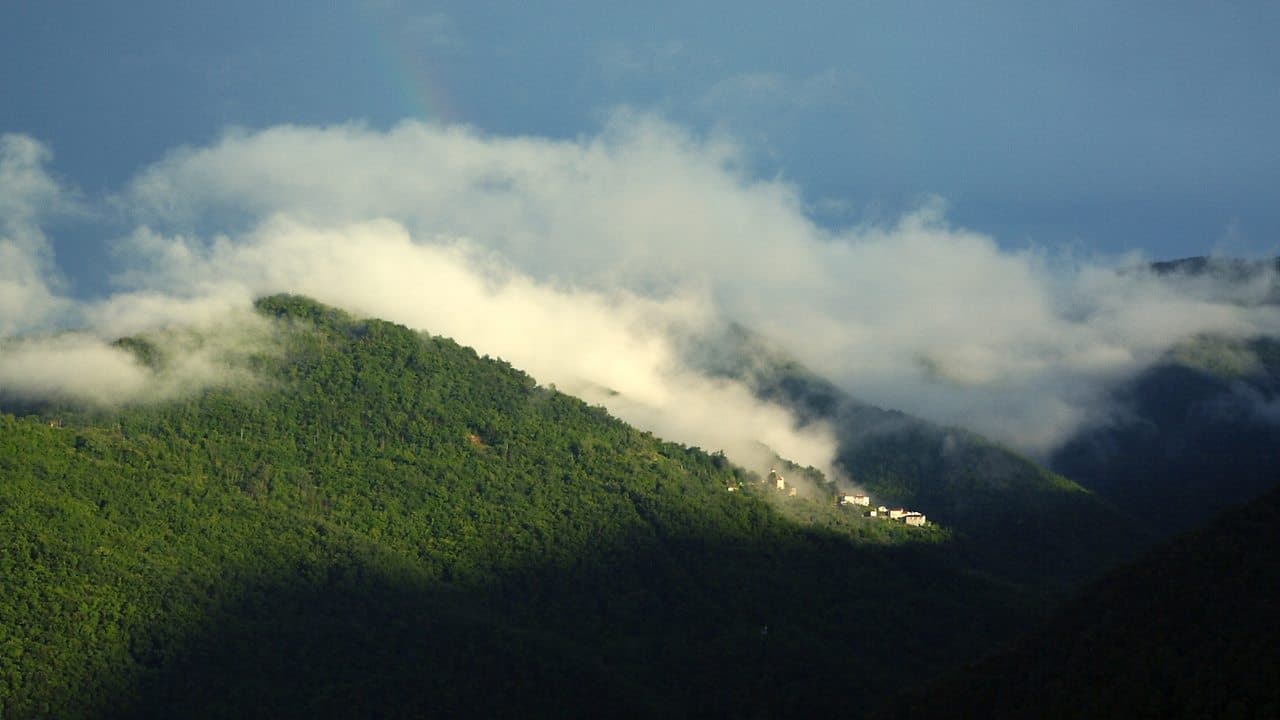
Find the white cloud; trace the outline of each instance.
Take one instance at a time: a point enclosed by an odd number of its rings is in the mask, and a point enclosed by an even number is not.
[[[628,419],[686,442],[745,453],[760,439],[803,463],[829,468],[832,446],[826,432],[798,433],[781,410],[755,402],[738,386],[708,379],[681,365],[670,339],[727,318],[761,331],[860,398],[947,423],[960,424],[1036,453],[1051,448],[1081,425],[1106,415],[1106,390],[1147,366],[1177,342],[1203,331],[1235,336],[1280,331],[1276,308],[1256,303],[1276,283],[1273,275],[1226,292],[1211,279],[1167,278],[1028,251],[1007,252],[988,236],[948,226],[941,204],[931,204],[888,225],[829,230],[810,220],[797,187],[747,174],[739,147],[721,137],[696,137],[652,117],[622,113],[597,136],[571,141],[485,136],[464,128],[405,123],[383,133],[356,126],[309,128],[289,126],[228,134],[210,147],[182,149],[143,171],[116,199],[140,224],[124,246],[133,270],[121,276],[123,293],[86,313],[122,329],[201,313],[266,292],[292,291],[452,337],[610,407]]]
[[[147,373],[128,352],[110,346],[92,335],[77,334],[0,345],[0,394],[25,399],[55,398],[82,402],[94,405],[108,404],[120,397],[131,397],[141,394],[147,386]]]
[[[237,311],[221,303],[216,312],[200,318],[188,315],[180,327],[158,330],[153,316],[143,336],[162,358],[158,367],[145,366],[130,351],[116,346],[96,332],[73,332],[0,341],[0,398],[23,400],[53,400],[97,407],[175,399],[209,386],[246,385],[257,381],[248,370],[248,355],[272,351],[274,347],[266,322],[242,306]],[[93,309],[110,327],[115,314],[110,307]],[[127,298],[116,301],[128,305]],[[174,311],[167,307],[162,315]]]
[[[50,216],[69,209],[71,200],[44,168],[51,154],[45,146],[27,136],[6,134],[0,136],[0,336],[7,335],[41,327],[67,308],[67,303],[56,295],[56,274],[54,270],[52,249],[41,229],[41,223]]]
[[[257,295],[283,291],[297,292],[356,311],[445,335],[507,360],[543,381],[607,407],[623,418],[662,435],[713,450],[722,449],[741,462],[757,467],[770,461],[761,443],[788,457],[801,458],[833,477],[834,440],[827,429],[814,426],[800,432],[787,412],[754,399],[743,386],[702,376],[684,367],[672,339],[675,329],[695,328],[711,320],[708,302],[694,294],[649,298],[622,290],[609,292],[539,282],[462,240],[417,244],[403,226],[388,219],[319,228],[277,215],[235,242],[224,240],[194,249],[182,237],[165,241],[149,230],[136,233],[132,242],[152,259],[146,273],[134,277],[151,289],[145,294],[125,294],[110,304],[116,328],[124,317],[174,315],[165,301],[193,292],[199,297],[222,298],[230,306]],[[178,304],[189,315],[195,299]]]

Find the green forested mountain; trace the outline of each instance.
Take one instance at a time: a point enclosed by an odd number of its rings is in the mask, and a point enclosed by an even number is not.
[[[1279,487],[1247,505],[1224,512],[1208,526],[1175,539],[1132,564],[1117,569],[1083,591],[1039,631],[1003,651],[892,703],[883,716],[907,718],[1274,718],[1280,716],[1280,624],[1277,620],[1276,590],[1280,587],[1280,491]]]
[[[792,408],[803,421],[826,421],[834,428],[839,443],[837,465],[881,502],[903,504],[921,511],[955,531],[955,550],[977,569],[1012,581],[1068,589],[1153,542],[1149,523],[1143,515],[1125,516],[1110,502],[1072,481],[980,436],[958,428],[943,427],[897,411],[882,409],[856,400],[742,327],[732,326],[710,344],[716,351],[692,358],[710,371],[746,380],[760,397]]]
[[[0,717],[336,716],[773,716],[856,711],[884,694],[922,680],[1028,626],[1043,610],[1034,588],[973,572],[969,548],[944,527],[913,528],[818,511],[808,523],[778,511],[751,471],[733,467],[723,457],[661,441],[455,343],[375,320],[359,320],[299,297],[276,296],[257,303],[274,328],[277,344],[249,357],[254,385],[206,389],[183,400],[106,411],[13,403],[0,418]],[[169,362],[162,347],[141,336],[121,344],[154,366]]]

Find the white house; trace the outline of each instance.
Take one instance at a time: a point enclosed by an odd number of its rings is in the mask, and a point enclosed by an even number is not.
[[[869,507],[870,503],[870,499],[868,495],[846,494],[842,494],[840,497],[840,505],[856,505]]]

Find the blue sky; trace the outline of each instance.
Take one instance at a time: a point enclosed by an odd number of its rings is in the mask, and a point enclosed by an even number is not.
[[[817,220],[836,224],[893,218],[932,194],[946,199],[953,223],[994,235],[1005,246],[1039,245],[1111,253],[1137,248],[1156,258],[1219,252],[1252,255],[1274,253],[1280,244],[1280,54],[1273,45],[1280,7],[1270,3],[720,3],[420,3],[385,0],[359,3],[12,3],[0,23],[0,131],[30,134],[54,150],[53,172],[91,196],[111,191],[177,145],[209,143],[230,125],[256,129],[283,123],[311,125],[361,121],[382,129],[406,117],[468,124],[488,133],[569,138],[596,132],[616,105],[652,110],[695,132],[727,131],[747,148],[754,173],[796,182]],[[57,249],[92,251],[93,233],[67,232],[83,247]]]

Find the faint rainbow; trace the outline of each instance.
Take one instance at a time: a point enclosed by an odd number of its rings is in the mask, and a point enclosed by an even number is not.
[[[361,13],[361,20],[371,44],[379,73],[390,85],[402,116],[443,124],[459,122],[460,116],[445,84],[440,80],[438,69],[425,54],[410,47],[403,33],[397,31],[394,19],[385,14],[377,14],[371,9]]]

